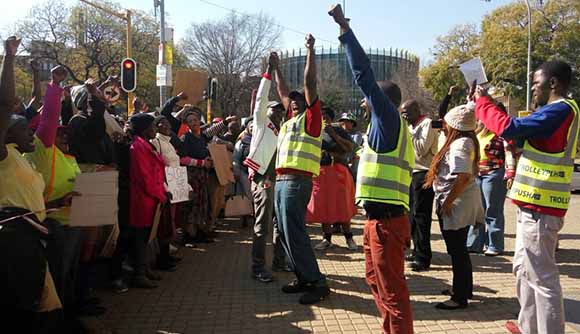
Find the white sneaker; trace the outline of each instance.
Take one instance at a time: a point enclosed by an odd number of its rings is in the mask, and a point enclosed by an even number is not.
[[[488,249],[484,252],[485,257],[486,256],[494,257],[500,255],[500,252]]]
[[[315,246],[314,249],[319,250],[325,250],[329,248],[333,247],[333,244],[326,239],[323,239],[320,243]]]
[[[358,249],[358,245],[356,243],[353,238],[349,238],[351,239],[346,239],[347,247],[349,250],[353,250],[353,251]]]

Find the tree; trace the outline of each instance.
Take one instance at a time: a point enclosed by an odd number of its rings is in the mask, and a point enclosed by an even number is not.
[[[337,112],[339,112],[349,105],[350,89],[345,83],[341,76],[336,63],[328,61],[324,62],[321,62],[317,70],[317,86],[319,95],[324,106],[331,108]]]
[[[32,8],[29,15],[17,23],[16,34],[22,37],[24,49],[33,56],[66,67],[74,84],[80,84],[90,77],[103,80],[110,75],[118,74],[121,61],[126,56],[126,27],[125,22],[102,11],[86,5],[76,5],[68,8],[62,0],[49,0]],[[141,11],[132,11],[133,27],[133,58],[138,62],[138,84],[136,94],[152,105],[157,104],[158,91],[155,80],[155,74],[158,55],[159,26],[153,17]],[[178,49],[174,54],[174,67],[185,66],[185,59]],[[99,1],[100,4],[115,11],[122,12],[123,10],[119,4],[107,1]]]
[[[526,93],[524,87],[526,86],[528,25],[526,5],[520,1],[498,8],[484,18],[481,25],[481,32],[474,31],[475,45],[460,52],[451,52],[435,53],[435,62],[421,71],[421,75],[426,87],[438,98],[442,97],[450,83],[464,82],[458,71],[446,68],[476,55],[481,57],[491,84],[507,95],[513,96],[522,106]],[[550,0],[534,6],[532,25],[532,70],[545,61],[556,58],[568,62],[575,70],[575,82],[572,86],[572,94],[576,97],[580,96],[578,65],[580,61],[580,3],[576,0]],[[447,41],[457,39],[453,32],[437,40],[436,51],[447,51]]]
[[[213,77],[217,78],[219,83],[218,106],[223,113],[236,113],[238,108],[246,108],[249,103],[248,97],[251,93],[250,78],[260,74],[260,67],[262,60],[270,51],[276,47],[282,30],[269,15],[264,14],[246,15],[232,12],[222,20],[205,22],[200,24],[192,24],[187,31],[186,38],[182,41],[181,46],[187,55],[191,65],[204,69]]]
[[[459,64],[468,60],[478,55],[480,47],[480,34],[475,25],[458,25],[450,30],[449,34],[437,38],[437,43],[431,51],[436,58],[435,62],[420,71],[423,86],[432,94],[435,100],[440,101],[447,93],[450,86],[455,85],[465,85],[463,77],[461,73],[457,68]]]

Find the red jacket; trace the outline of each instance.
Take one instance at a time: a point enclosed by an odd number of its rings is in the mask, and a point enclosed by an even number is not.
[[[164,181],[165,173],[165,164],[161,156],[157,153],[152,145],[141,137],[135,137],[130,149],[130,214],[129,225],[137,227],[151,227],[158,204],[166,201]]]

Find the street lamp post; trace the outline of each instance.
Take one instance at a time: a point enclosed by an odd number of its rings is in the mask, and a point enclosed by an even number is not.
[[[82,2],[104,12],[108,14],[116,17],[126,22],[126,58],[132,58],[132,14],[130,10],[125,10],[125,13],[119,13],[95,3],[91,2],[87,0],[79,0]],[[130,116],[134,113],[132,102],[134,95],[133,91],[132,92],[127,93],[127,101],[128,115]]]
[[[532,47],[532,11],[531,6],[529,0],[525,0],[527,8],[528,20],[528,44],[527,67],[527,76],[526,99],[526,109],[528,112],[531,108],[531,74],[532,68],[531,70]]]

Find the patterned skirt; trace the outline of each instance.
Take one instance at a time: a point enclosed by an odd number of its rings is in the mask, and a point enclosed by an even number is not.
[[[182,223],[199,225],[207,222],[210,218],[210,200],[208,188],[208,170],[204,168],[187,167],[188,175],[188,181],[193,190],[193,196],[192,200],[181,204],[183,216]]]

